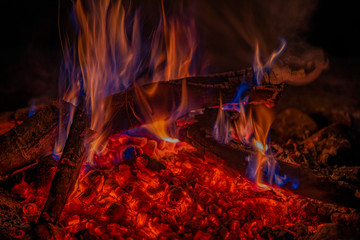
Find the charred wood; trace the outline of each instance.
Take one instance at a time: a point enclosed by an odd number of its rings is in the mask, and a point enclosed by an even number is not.
[[[162,113],[174,111],[173,106],[179,106],[183,95],[182,86],[186,82],[187,92],[187,100],[189,104],[189,109],[196,109],[209,106],[214,106],[219,104],[220,94],[224,102],[229,101],[235,96],[237,89],[242,81],[252,81],[253,75],[251,68],[239,71],[205,76],[193,77],[146,85],[140,88],[132,88],[128,90],[112,96],[112,103],[113,129],[120,131],[128,129],[144,124],[148,120],[141,110],[145,102],[153,109]],[[26,120],[22,123],[0,137],[0,176],[3,177],[28,167],[36,163],[36,159],[50,153],[53,147],[54,139],[58,132],[59,107],[55,105],[50,105],[40,109],[35,115]],[[275,103],[283,90],[284,80],[280,78],[278,74],[271,72],[264,77],[264,85],[249,89],[250,103],[264,103],[271,105]],[[139,97],[140,90],[143,93],[148,92],[156,87],[156,93],[151,95],[145,93],[143,98]]]
[[[234,98],[241,83],[248,83],[253,81],[253,70],[251,68],[239,71],[203,76],[190,77],[174,80],[148,84],[140,87],[133,87],[128,90],[112,96],[111,106],[113,119],[113,128],[118,131],[121,131],[136,127],[142,124],[148,123],[152,120],[144,113],[144,107],[149,105],[149,109],[156,110],[150,114],[155,116],[157,112],[170,115],[174,110],[174,106],[180,106],[183,94],[186,94],[185,98],[187,102],[187,106],[189,110],[220,105],[220,95],[223,103],[229,102]],[[264,104],[272,106],[276,103],[283,89],[285,80],[273,72],[268,73],[270,74],[265,74],[262,85],[250,88],[246,94],[250,97],[249,104]],[[152,91],[156,89],[155,93]]]
[[[19,171],[23,168],[25,168],[31,164],[36,162],[36,159],[47,154],[51,153],[53,147],[54,139],[57,133],[59,114],[58,107],[54,105],[50,105],[41,109],[34,115],[26,120],[20,125],[14,128],[0,137],[0,177],[4,177],[16,171]]]
[[[287,183],[282,187],[287,188],[296,193],[307,197],[331,203],[354,208],[359,208],[360,204],[360,199],[355,196],[356,193],[354,189],[339,185],[337,182],[323,176],[317,174],[317,172],[309,168],[304,167],[297,164],[282,161],[278,161],[280,174],[285,174],[300,183],[298,187],[295,190],[292,185],[294,182]],[[237,141],[232,141],[227,144],[222,144],[213,139],[211,133],[217,114],[218,109],[209,109],[201,116],[197,118],[198,122],[182,129],[180,133],[180,139],[194,146],[203,153],[210,152],[225,160],[228,166],[238,171],[243,174],[246,174],[248,162],[244,159],[255,150]]]
[[[42,212],[38,220],[37,234],[41,235],[45,230],[44,225],[48,225],[48,223],[55,225],[58,223],[60,216],[69,196],[73,190],[81,168],[86,152],[83,143],[85,132],[89,122],[84,110],[83,104],[80,104],[76,109],[74,117],[63,153],[59,162],[58,170],[54,177],[46,203]]]

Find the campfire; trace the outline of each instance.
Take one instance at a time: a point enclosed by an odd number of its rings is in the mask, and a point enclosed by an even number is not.
[[[235,71],[212,74],[206,74],[207,63],[199,54],[195,20],[184,16],[168,16],[162,1],[160,22],[147,41],[142,34],[140,12],[130,12],[118,1],[88,1],[76,0],[73,7],[73,16],[76,33],[74,41],[63,38],[63,61],[60,68],[59,87],[59,99],[48,105],[40,105],[17,111],[0,123],[0,151],[0,238],[5,239],[303,239],[358,238],[360,218],[359,167],[350,155],[358,136],[348,127],[334,121],[320,128],[311,117],[292,107],[276,114],[276,106],[287,84],[302,84],[316,79],[328,65],[327,59],[304,61],[301,67],[276,63],[287,50],[286,39],[279,39],[278,48],[263,58],[258,42],[254,44],[253,62],[246,68]],[[350,158],[351,163],[342,165],[343,158]]]

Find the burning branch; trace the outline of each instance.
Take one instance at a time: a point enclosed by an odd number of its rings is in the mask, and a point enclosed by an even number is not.
[[[50,105],[41,109],[34,115],[26,120],[21,124],[3,135],[0,136],[0,178],[4,177],[10,174],[18,172],[25,168],[26,169],[31,164],[36,164],[36,159],[44,155],[51,153],[52,151],[54,140],[57,133],[58,126],[59,112],[58,107],[54,105]]]
[[[248,170],[248,164],[245,160],[246,157],[255,151],[253,149],[237,141],[232,141],[227,144],[223,144],[219,143],[212,138],[211,134],[217,115],[217,109],[208,109],[203,115],[197,118],[198,122],[187,127],[181,130],[181,140],[186,142],[195,147],[202,153],[210,152],[225,160],[228,166],[236,170],[245,175]],[[339,205],[357,208],[360,206],[360,199],[355,196],[355,190],[342,186],[335,182],[332,182],[317,175],[315,172],[308,168],[282,161],[278,161],[279,165],[280,174],[285,174],[301,184],[295,187],[293,185],[295,181],[290,181],[281,186],[298,194],[326,202],[334,203]]]
[[[231,100],[236,93],[237,89],[242,81],[248,81],[253,79],[253,70],[250,68],[248,69],[232,72],[203,76],[190,77],[176,80],[158,82],[146,85],[141,87],[141,91],[145,93],[141,99],[136,96],[136,88],[132,88],[126,91],[113,95],[111,104],[113,120],[113,129],[117,131],[122,131],[139,126],[143,124],[149,123],[141,110],[144,104],[144,100],[152,109],[156,109],[164,113],[171,113],[173,104],[180,103],[182,98],[182,84],[184,80],[186,81],[187,95],[186,97],[189,104],[188,111],[208,107],[217,106],[219,103],[220,93],[223,98],[223,102],[227,102]],[[249,95],[250,97],[249,104],[264,104],[268,106],[274,106],[283,90],[284,83],[286,79],[281,79],[281,73],[273,71],[264,75],[263,85],[251,88]],[[153,94],[145,94],[148,92],[156,87],[156,92]]]
[[[85,131],[89,123],[87,116],[84,111],[83,101],[80,102],[76,109],[73,122],[71,126],[69,135],[61,158],[59,162],[58,170],[55,174],[45,206],[38,220],[39,226],[50,223],[53,224],[57,224],[59,220],[62,211],[70,195],[74,189],[74,186],[77,180],[86,152],[83,143]],[[40,232],[36,233],[41,236],[46,228],[37,227]]]

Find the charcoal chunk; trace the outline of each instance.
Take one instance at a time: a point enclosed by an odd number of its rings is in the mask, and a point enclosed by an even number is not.
[[[269,227],[263,227],[260,233],[260,236],[265,239],[277,239],[290,240],[294,239],[294,235],[291,233],[285,230],[281,229],[273,229]]]
[[[360,235],[356,232],[354,232],[354,230],[349,229],[344,225],[335,223],[331,223],[329,224],[325,224],[319,228],[315,234],[311,239],[314,240],[336,239],[339,240],[352,240],[359,239]]]
[[[278,114],[273,123],[271,129],[271,137],[275,142],[280,143],[286,143],[289,139],[300,140],[304,140],[317,130],[318,128],[317,124],[310,117],[299,110],[293,108],[289,108]]]
[[[331,124],[312,135],[312,136],[301,143],[302,152],[310,155],[314,165],[317,166],[324,167],[337,165],[338,166],[351,166],[359,164],[357,157],[356,149],[357,143],[356,136],[351,128],[344,125],[338,124]]]

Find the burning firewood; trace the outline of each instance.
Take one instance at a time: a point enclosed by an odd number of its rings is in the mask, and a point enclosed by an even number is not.
[[[155,94],[145,94],[140,98],[137,93],[140,88],[131,88],[128,90],[112,96],[112,101],[111,105],[114,122],[113,128],[118,131],[122,131],[131,128],[139,126],[147,121],[141,110],[145,102],[151,107],[156,107],[156,109],[164,113],[168,113],[172,111],[173,103],[180,103],[182,98],[183,91],[182,86],[185,80],[187,94],[185,97],[187,100],[189,109],[197,109],[205,107],[217,106],[221,95],[224,102],[229,102],[234,97],[241,82],[252,81],[254,76],[251,68],[238,71],[204,76],[197,76],[149,84],[141,87],[139,90],[146,93],[156,89]],[[276,71],[272,71],[268,74],[265,74],[262,85],[249,89],[250,104],[265,104],[269,106],[274,106],[283,90],[285,80],[282,76],[282,69],[276,69]]]
[[[75,113],[74,118],[65,147],[58,166],[59,170],[55,174],[45,206],[38,220],[38,224],[37,233],[39,237],[43,235],[46,230],[51,231],[47,228],[43,224],[57,224],[63,209],[69,196],[73,190],[79,174],[86,153],[83,141],[86,128],[89,122],[87,116],[84,111],[83,103],[80,103],[77,107]]]
[[[187,127],[181,130],[181,139],[204,153],[210,152],[225,160],[228,165],[234,169],[238,170],[241,174],[246,174],[248,168],[248,164],[245,160],[245,157],[251,154],[255,150],[237,141],[232,141],[227,144],[222,144],[213,139],[211,134],[217,114],[218,109],[208,109],[203,115],[197,118],[198,122]],[[317,175],[315,172],[308,168],[295,164],[282,161],[278,161],[279,165],[280,174],[285,174],[289,176],[297,182],[301,182],[299,186],[293,187],[292,183],[287,183],[281,187],[288,188],[298,194],[323,201],[350,207],[357,208],[360,206],[360,199],[355,196],[355,190],[338,184],[338,183]]]
[[[35,163],[36,159],[43,155],[51,153],[55,137],[57,133],[58,126],[59,112],[58,107],[51,105],[41,109],[34,115],[30,118],[26,120],[21,124],[3,135],[0,136],[0,178],[13,173],[27,167],[32,164]]]
[[[27,167],[32,164],[36,164],[36,159],[52,152],[55,138],[58,132],[59,108],[55,105],[50,105],[41,109],[34,115],[26,120],[21,124],[5,134],[0,136],[1,147],[0,148],[0,176],[3,177]],[[181,84],[185,79],[187,88],[189,102],[195,104],[191,105],[191,110],[202,107],[218,105],[220,91],[225,101],[230,100],[235,95],[238,85],[245,79],[253,79],[251,68],[235,72],[205,76],[188,78],[150,84],[143,87],[145,90],[150,89],[157,85],[157,92],[146,100],[151,104],[156,104],[165,108],[165,111],[171,111],[170,106],[172,102],[180,102],[182,93]],[[118,131],[127,129],[144,124],[141,114],[139,110],[140,103],[133,88],[112,96],[112,104],[114,124],[113,128]],[[283,88],[284,79],[280,79],[274,71],[264,77],[265,84],[251,90],[250,99],[253,103],[261,103],[274,104],[277,100]],[[163,99],[165,92],[170,102],[165,103]],[[66,105],[66,103],[61,102],[60,104]]]

